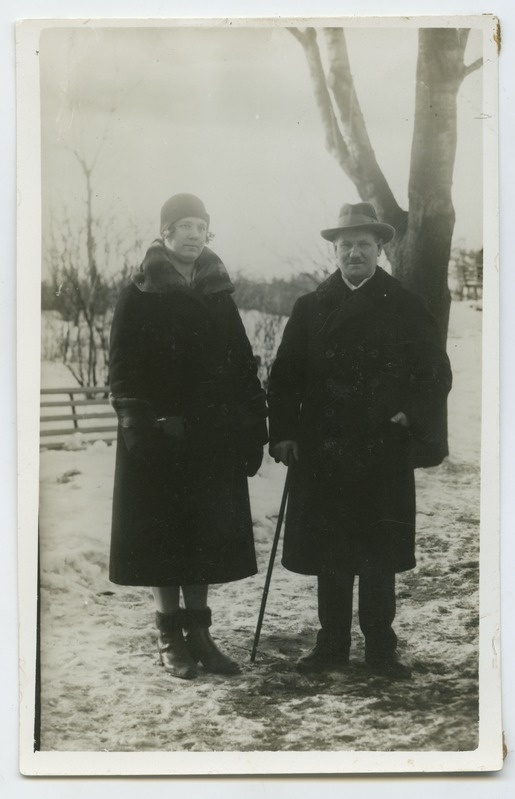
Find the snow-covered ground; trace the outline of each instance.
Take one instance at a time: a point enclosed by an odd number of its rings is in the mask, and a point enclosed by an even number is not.
[[[448,349],[456,379],[449,403],[450,457],[441,467],[417,472],[418,504],[418,567],[398,578],[398,610],[396,625],[402,658],[413,665],[413,680],[397,683],[367,676],[363,664],[363,641],[356,623],[350,668],[314,678],[298,675],[293,661],[313,643],[317,625],[315,580],[284,571],[277,557],[256,664],[250,664],[249,659],[285,472],[268,457],[250,485],[259,574],[246,580],[210,589],[214,638],[243,664],[242,674],[231,678],[205,674],[190,682],[173,679],[158,665],[150,590],[111,585],[107,577],[114,447],[101,442],[68,450],[44,450],[41,454],[40,528],[41,537],[41,745],[44,750],[74,751],[373,750],[465,750],[477,747],[477,670],[481,313],[468,303],[453,303]],[[42,381],[47,384],[58,377],[54,365],[43,369]]]

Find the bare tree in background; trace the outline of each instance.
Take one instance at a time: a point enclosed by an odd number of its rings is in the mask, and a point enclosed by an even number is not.
[[[482,58],[465,66],[464,54],[469,34],[467,29],[419,29],[414,128],[412,144],[407,211],[399,206],[375,157],[355,89],[349,61],[344,31],[340,28],[324,28],[327,50],[328,70],[326,75],[315,28],[301,29],[290,28],[291,32],[303,47],[325,133],[326,147],[356,187],[361,199],[374,204],[380,219],[394,226],[397,232],[393,241],[385,247],[394,275],[408,288],[423,296],[438,323],[443,344],[447,337],[450,303],[447,274],[455,216],[451,193],[457,141],[457,95],[463,80],[482,65]]]
[[[94,218],[90,200],[86,204],[86,217],[81,221],[64,209],[57,215],[54,211],[52,227],[45,241],[44,254],[55,297],[55,307],[61,315],[61,322],[53,327],[60,358],[80,386],[95,386],[108,384],[108,339],[112,312],[119,290],[141,258],[143,243],[131,227],[131,236],[120,232],[120,221]],[[88,197],[92,188],[88,185]]]
[[[80,169],[84,180],[84,201],[82,215],[72,215],[66,207],[59,215],[53,214],[52,228],[45,242],[45,256],[49,264],[55,293],[58,299],[57,306],[63,318],[59,346],[63,362],[81,387],[108,384],[108,340],[112,309],[121,283],[126,279],[141,255],[143,243],[134,226],[130,227],[130,236],[124,229],[124,223],[118,218],[99,217],[95,212],[93,201],[96,192],[94,183],[99,157],[106,142],[115,107],[113,103],[103,122],[103,128],[98,136],[93,135],[94,148],[81,144],[69,149]],[[80,119],[81,103],[77,100],[71,103],[71,109]]]
[[[261,313],[257,320],[252,338],[253,349],[257,352],[258,376],[265,391],[268,387],[271,369],[276,356],[277,349],[280,343],[285,323],[285,317],[275,314]]]

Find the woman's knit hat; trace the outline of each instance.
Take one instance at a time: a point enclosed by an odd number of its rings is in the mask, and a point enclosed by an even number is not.
[[[182,193],[173,196],[166,201],[161,210],[161,216],[160,229],[161,233],[171,227],[181,219],[188,217],[195,217],[205,220],[209,227],[210,217],[206,210],[202,201],[195,195],[186,193]]]

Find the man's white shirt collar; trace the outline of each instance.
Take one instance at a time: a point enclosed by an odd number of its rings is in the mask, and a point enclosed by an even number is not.
[[[360,284],[356,285],[353,285],[342,273],[342,278],[345,283],[349,288],[352,292],[360,288],[374,276],[376,270],[374,270],[374,272],[368,277],[363,280]]]

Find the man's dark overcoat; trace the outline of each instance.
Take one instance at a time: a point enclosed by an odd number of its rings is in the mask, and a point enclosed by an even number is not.
[[[300,459],[293,469],[285,529],[283,564],[287,569],[304,574],[339,574],[343,570],[358,573],[368,567],[398,572],[415,567],[415,493],[413,465],[437,465],[446,453],[445,443],[438,439],[446,397],[452,383],[448,357],[440,345],[436,324],[421,301],[378,266],[372,278],[354,292],[345,284],[339,271],[330,276],[317,290],[298,299],[287,324],[271,374],[269,387],[270,445],[286,439],[300,442]],[[402,410],[410,421],[410,430],[389,420]],[[414,442],[423,450],[421,462],[414,464],[412,456]]]
[[[224,267],[216,255],[206,247],[198,262],[193,286],[188,288],[184,280],[173,270],[162,242],[157,241],[146,255],[141,276],[122,291],[115,310],[110,337],[110,384],[115,403],[128,399],[146,402],[151,418],[175,417],[184,424],[185,436],[167,437],[162,430],[149,427],[139,413],[125,415],[119,427],[114,488],[110,572],[112,582],[129,585],[179,585],[229,582],[255,574],[256,567],[245,463],[246,452],[266,443],[265,398],[256,374],[256,363],[236,306],[230,294],[232,286]],[[162,275],[167,274],[167,283],[163,286]]]

